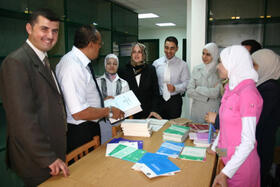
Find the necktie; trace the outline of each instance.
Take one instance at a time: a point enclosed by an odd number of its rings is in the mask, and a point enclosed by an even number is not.
[[[99,94],[101,102],[101,106],[103,109],[104,105],[104,102],[101,91],[97,83],[97,80],[96,80],[94,71],[92,65],[92,63],[89,63],[88,66],[90,70],[94,81]]]
[[[167,84],[171,83],[170,82],[170,70],[168,66],[168,62],[166,62],[166,65],[164,73],[164,81],[163,90],[163,94],[162,92],[164,100],[167,101],[170,99],[171,95],[169,91],[168,92]]]

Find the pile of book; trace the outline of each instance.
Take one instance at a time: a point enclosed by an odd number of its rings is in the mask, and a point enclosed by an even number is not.
[[[184,143],[177,142],[165,141],[166,142],[162,143],[160,147],[156,153],[158,154],[165,155],[169,157],[175,158],[179,158],[178,157],[184,146]]]
[[[206,148],[198,147],[189,146],[185,146],[179,157],[179,158],[188,160],[201,161],[205,161],[206,159]]]
[[[188,136],[188,135],[190,128],[188,127],[177,125],[171,125],[170,127],[163,132],[163,140],[168,140],[178,142],[184,142]]]
[[[125,136],[135,136],[146,137],[150,137],[152,133],[152,131],[149,124],[148,120],[132,119],[127,119],[122,122],[121,127]]]

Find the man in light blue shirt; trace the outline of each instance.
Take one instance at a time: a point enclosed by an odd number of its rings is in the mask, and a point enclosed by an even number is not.
[[[172,36],[168,36],[165,41],[164,48],[165,56],[162,57],[153,62],[153,66],[155,66],[158,78],[159,85],[160,89],[161,98],[160,99],[160,104],[161,108],[160,115],[165,119],[172,119],[177,118],[181,116],[182,108],[182,96],[186,90],[190,79],[190,75],[187,63],[179,58],[175,56],[178,49],[178,40]]]

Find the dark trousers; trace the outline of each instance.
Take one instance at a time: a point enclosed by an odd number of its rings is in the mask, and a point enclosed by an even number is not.
[[[67,153],[68,153],[86,143],[92,140],[94,136],[98,135],[99,137],[100,135],[100,127],[98,123],[90,121],[86,121],[78,125],[68,123],[67,140]]]
[[[164,100],[161,95],[160,102],[160,114],[163,119],[170,119],[179,118],[181,116],[182,108],[182,103],[183,103],[181,94],[176,94],[178,95],[171,96],[171,98],[167,101]]]
[[[51,177],[51,175],[46,175],[48,176],[38,177],[29,177],[31,178],[21,177],[21,179],[22,179],[24,183],[24,187],[36,187],[40,184],[47,180],[47,179]]]

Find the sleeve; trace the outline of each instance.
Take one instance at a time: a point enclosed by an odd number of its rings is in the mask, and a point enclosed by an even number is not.
[[[214,99],[218,98],[220,95],[220,91],[222,86],[221,82],[217,82],[217,84],[214,88],[210,88],[202,86],[197,86],[195,90],[196,90],[196,92],[204,96]]]
[[[180,76],[180,82],[181,82],[180,84],[176,84],[174,85],[175,89],[175,93],[177,94],[180,93],[184,93],[187,89],[188,83],[189,85],[190,78],[190,74],[188,66],[186,62],[182,62],[183,64],[182,70]]]
[[[189,97],[196,100],[200,101],[207,102],[208,99],[209,98],[200,94],[196,91],[196,82],[194,78],[194,76],[193,76],[189,82],[187,89],[187,93],[188,97]],[[196,74],[196,69],[194,69],[192,73],[192,75],[194,75]]]
[[[260,115],[260,111],[262,110],[262,104],[263,102],[261,96],[260,96],[255,92],[253,91],[248,89],[248,90],[241,93],[240,98],[240,111],[241,117],[256,117]]]
[[[88,82],[87,78],[85,74],[82,70],[80,66],[76,65],[70,65],[66,67],[64,67],[63,71],[58,74],[57,72],[57,77],[59,78],[59,82],[63,93],[66,105],[72,115],[79,112],[91,106],[87,103],[86,97],[87,83]]]
[[[153,108],[152,106],[153,111],[158,113],[159,111],[159,100],[160,96],[159,89],[158,80],[155,68],[154,66],[150,66],[152,67],[151,70],[152,75],[153,89],[153,98],[152,100],[153,104]]]
[[[223,169],[222,172],[230,178],[234,177],[233,176],[240,167],[242,165],[249,155],[254,148],[255,142],[256,121],[256,117],[244,117],[243,116],[242,121],[241,141],[241,142],[236,148],[234,153]]]
[[[38,114],[36,111],[37,105],[34,101],[34,97],[37,97],[34,94],[31,81],[31,73],[28,72],[27,67],[25,67],[24,63],[14,59],[10,59],[5,62],[4,61],[1,67],[0,79],[1,81],[1,95],[6,114],[7,119],[9,126],[9,130],[17,140],[19,140],[22,147],[22,151],[32,159],[36,163],[43,168],[47,167],[57,159],[57,155],[55,153],[52,149],[47,135],[43,132],[39,124],[40,123]]]
[[[218,144],[219,140],[220,132],[219,132],[211,147],[211,150],[215,152],[216,152],[216,148]]]

